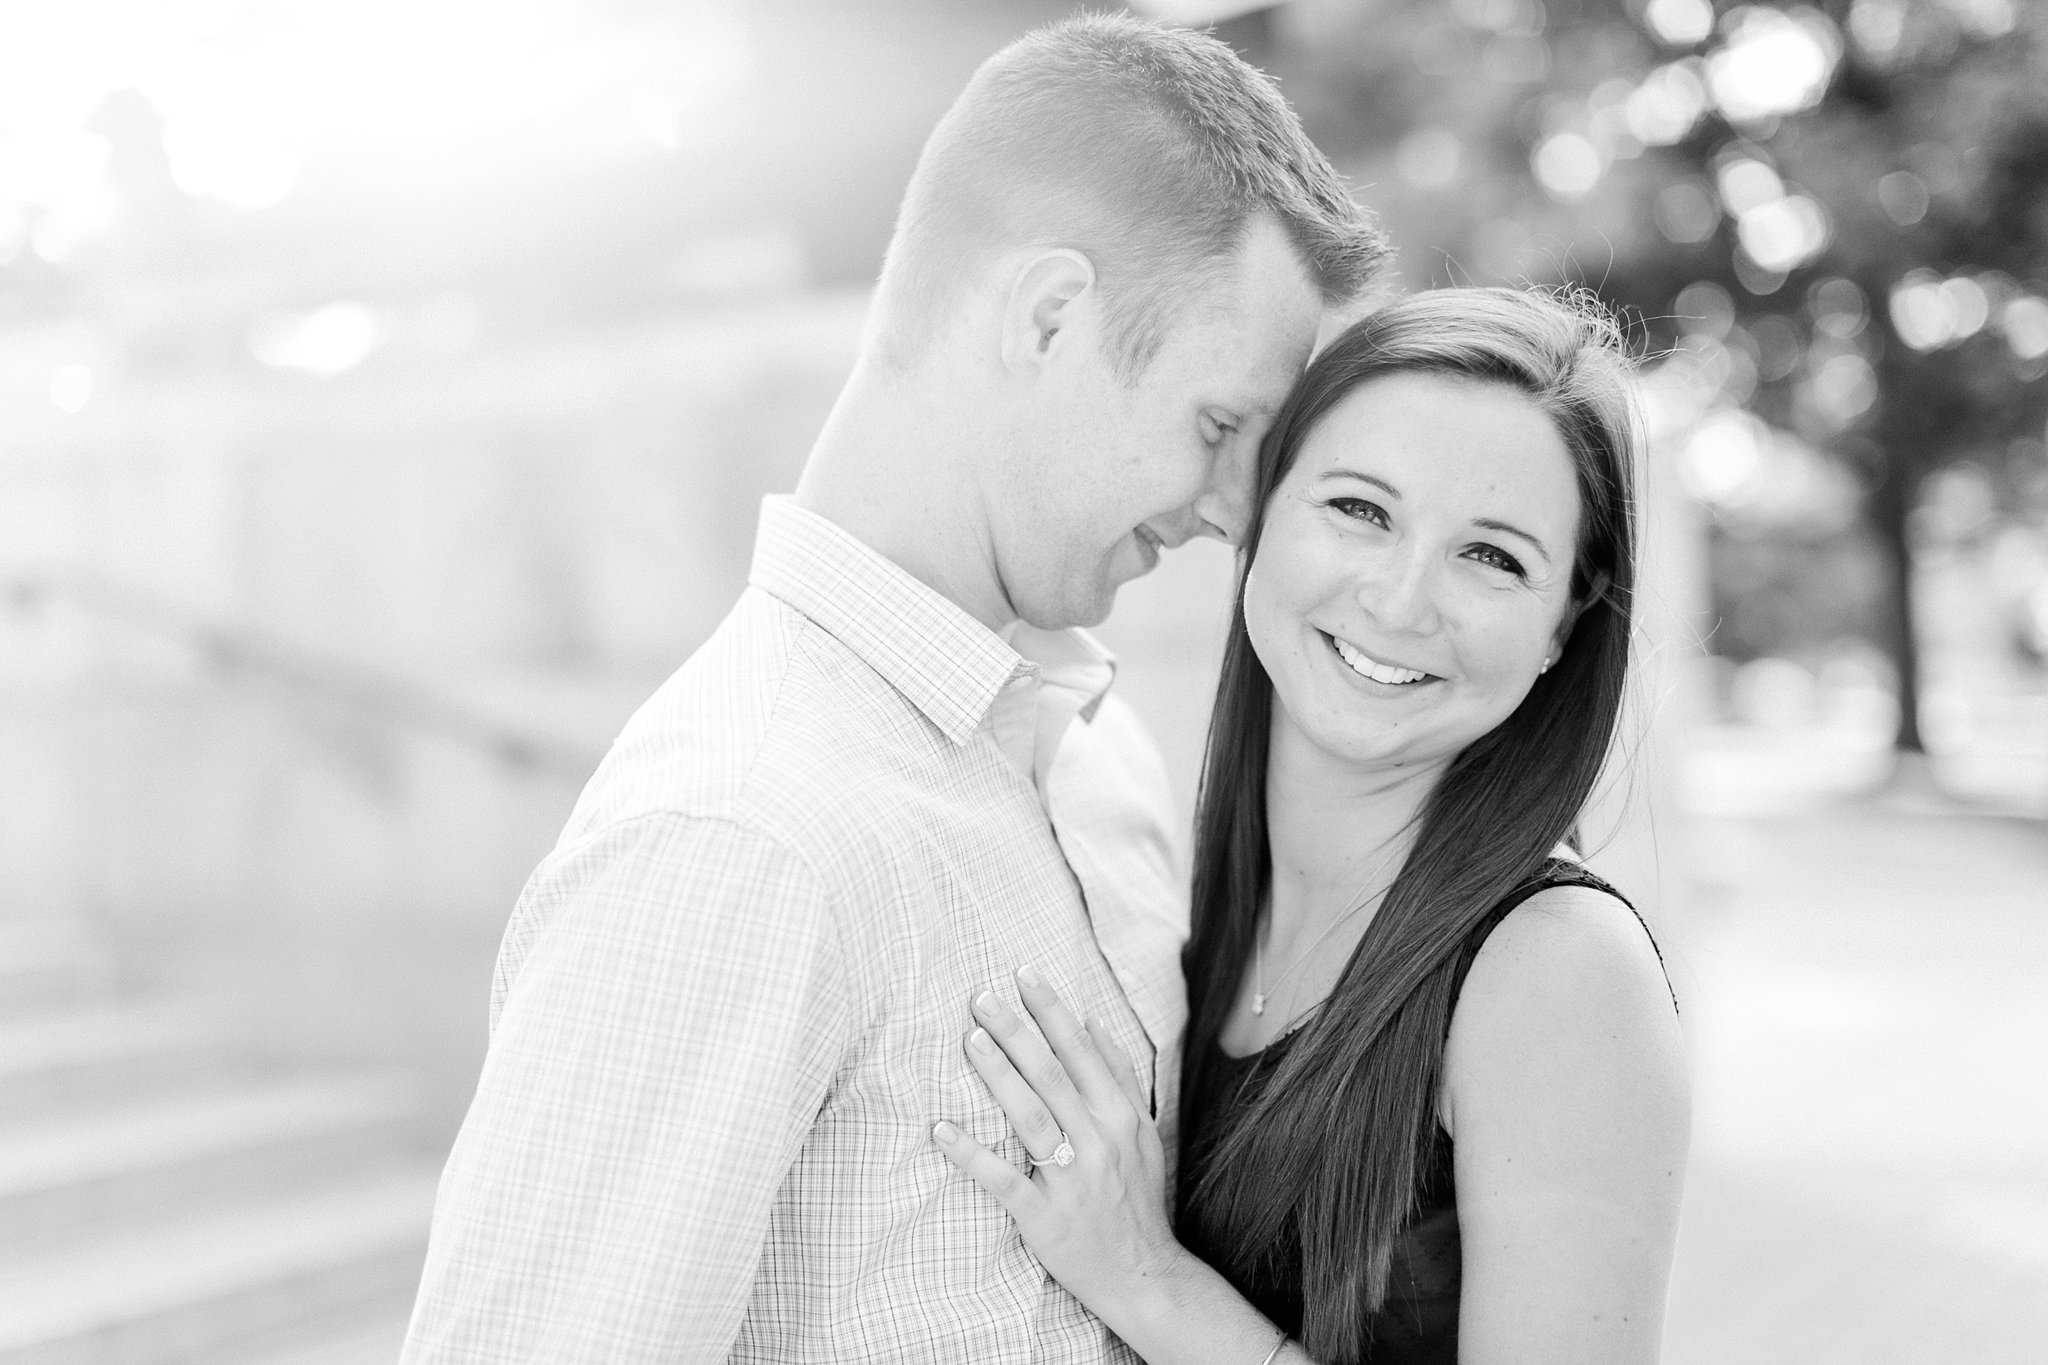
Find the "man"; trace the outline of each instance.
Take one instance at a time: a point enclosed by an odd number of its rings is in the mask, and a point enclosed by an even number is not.
[[[1031,34],[989,60],[932,135],[908,189],[857,363],[791,499],[765,503],[749,588],[719,630],[628,724],[516,907],[498,963],[491,1053],[444,1179],[405,1360],[422,1363],[1112,1359],[1124,1349],[1031,1260],[996,1204],[954,1173],[928,1137],[942,1115],[1030,1160],[962,1055],[970,995],[1029,964],[1053,980],[1133,1057],[1158,1113],[1171,1120],[1184,1006],[1177,956],[1186,929],[1159,763],[1128,713],[1104,698],[1113,662],[1076,628],[1105,618],[1118,588],[1192,536],[1238,537],[1257,438],[1309,355],[1324,305],[1355,296],[1380,259],[1382,244],[1269,83],[1211,38],[1119,18],[1080,18]]]

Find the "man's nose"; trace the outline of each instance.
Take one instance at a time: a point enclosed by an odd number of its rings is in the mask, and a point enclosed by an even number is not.
[[[1210,482],[1192,506],[1200,524],[1195,534],[1211,536],[1233,546],[1241,545],[1249,527],[1252,511],[1254,471],[1259,443],[1242,435],[1229,443],[1214,461]]]

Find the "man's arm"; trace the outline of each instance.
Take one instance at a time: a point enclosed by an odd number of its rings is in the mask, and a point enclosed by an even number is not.
[[[508,985],[478,1089],[440,1185],[423,1282],[402,1358],[405,1365],[627,1365],[725,1359],[746,1309],[772,1201],[825,1095],[850,1031],[837,929],[812,871],[775,841],[727,821],[655,813],[605,829],[549,859],[527,890],[517,914],[539,920]]]

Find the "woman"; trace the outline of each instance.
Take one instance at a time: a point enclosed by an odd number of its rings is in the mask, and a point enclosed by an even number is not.
[[[1510,290],[1444,290],[1402,299],[1356,325],[1317,356],[1264,442],[1198,812],[1177,1226],[1166,1215],[1165,1158],[1128,1064],[1026,967],[1018,987],[1037,1030],[984,991],[967,1048],[1034,1160],[1025,1174],[944,1121],[934,1128],[941,1149],[1007,1207],[1046,1268],[1149,1362],[1642,1362],[1656,1359],[1689,1121],[1682,1046],[1656,946],[1621,896],[1558,850],[1569,841],[1611,745],[1624,692],[1634,580],[1633,473],[1636,445],[1626,361],[1614,325],[1591,304]]]

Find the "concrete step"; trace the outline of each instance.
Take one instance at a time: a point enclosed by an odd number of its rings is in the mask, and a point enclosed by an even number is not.
[[[109,963],[101,947],[80,923],[67,918],[0,918],[0,1018],[16,1016],[28,1011],[75,1003],[107,987],[110,978]]]
[[[242,1066],[222,1012],[199,1001],[92,1004],[0,1020],[0,1128],[39,1118],[55,1105],[77,1105],[91,1100],[126,1099],[171,1088],[216,1082]]]
[[[106,1236],[89,1243],[60,1249],[25,1248],[0,1260],[0,1365],[216,1365],[257,1343],[287,1338],[298,1324],[332,1322],[405,1297],[418,1280],[437,1172],[424,1163],[369,1174],[351,1183]]]
[[[290,1079],[220,1091],[146,1099],[132,1105],[49,1115],[44,1121],[0,1133],[0,1246],[54,1238],[88,1240],[104,1225],[140,1215],[198,1205],[209,1199],[282,1189],[318,1176],[347,1172],[410,1150],[418,1100],[412,1084],[383,1077]]]

